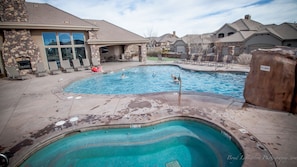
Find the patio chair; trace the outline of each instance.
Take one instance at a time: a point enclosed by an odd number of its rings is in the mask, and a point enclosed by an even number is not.
[[[187,61],[186,59],[186,63],[191,64],[192,63],[195,56],[193,55],[189,55]]]
[[[9,67],[5,67],[6,70],[8,75],[8,78],[12,79],[16,79],[23,80],[28,78],[27,75],[24,75],[20,74],[19,70],[15,67],[13,66]]]
[[[69,60],[63,60],[61,63],[61,67],[63,72],[67,73],[72,72],[74,72],[74,68],[70,66],[70,64]]]
[[[36,69],[35,73],[37,77],[46,76],[47,74],[47,70],[45,68],[43,63],[41,62],[40,62],[36,64]]]
[[[98,58],[96,57],[92,57],[92,65],[98,67],[99,65]]]
[[[199,55],[194,55],[193,62],[191,63],[195,64],[200,63],[198,61]]]
[[[88,59],[82,59],[83,63],[83,67],[86,69],[90,69],[90,63]]]
[[[84,69],[84,68],[80,63],[79,59],[76,59],[71,62],[73,62],[73,66],[75,71],[80,71]]]
[[[59,74],[60,72],[59,67],[58,69],[57,62],[55,61],[51,61],[47,63],[49,64],[49,66],[50,74],[53,75]]]

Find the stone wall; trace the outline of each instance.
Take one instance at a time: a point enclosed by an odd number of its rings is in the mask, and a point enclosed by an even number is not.
[[[0,11],[1,21],[12,22],[26,22],[28,21],[28,17],[27,12],[25,5],[25,0],[1,0],[0,7]]]
[[[297,108],[293,108],[296,101],[296,65],[297,51],[289,48],[275,48],[273,49],[259,49],[253,52],[252,53],[251,69],[246,79],[244,92],[244,96],[247,103],[253,104],[259,106],[271,109],[296,113]]]
[[[36,71],[36,63],[41,61],[41,59],[40,52],[38,47],[34,42],[31,37],[30,31],[28,30],[4,30],[4,37],[5,39],[3,45],[3,57],[5,64],[5,66],[18,66],[17,63],[17,59],[24,57],[29,57],[31,62],[32,69]]]
[[[15,29],[11,30],[4,30],[3,56],[4,64],[6,66],[18,66],[17,61],[22,59],[26,57],[30,58],[32,70],[36,70],[36,63],[42,60],[41,59],[40,52],[38,46],[34,42],[32,38],[29,30],[22,30]],[[25,0],[1,0],[1,17],[2,21],[11,22],[27,22],[28,18],[27,11],[25,5]],[[29,71],[27,70],[22,70],[23,74]]]

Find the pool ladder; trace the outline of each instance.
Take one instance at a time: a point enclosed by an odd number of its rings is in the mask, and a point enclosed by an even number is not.
[[[0,153],[0,166],[7,167],[9,163],[9,160],[5,154]]]

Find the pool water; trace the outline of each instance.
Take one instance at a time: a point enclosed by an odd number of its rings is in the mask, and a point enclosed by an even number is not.
[[[179,91],[179,84],[173,81],[171,74],[182,77],[182,91],[206,92],[219,94],[239,98],[243,98],[243,90],[246,77],[246,73],[209,72],[196,72],[182,69],[176,66],[139,66],[137,67],[131,68],[113,73],[96,75],[92,76],[92,77],[77,81],[71,84],[64,89],[64,91],[69,92],[87,94],[139,94],[161,92]],[[122,74],[124,74],[125,78],[122,78]]]
[[[84,132],[63,138],[45,147],[34,154],[20,166],[55,166],[59,167],[72,166],[82,167],[99,166],[111,167],[116,166],[131,166],[135,167],[140,166],[155,167],[153,166],[163,167],[172,165],[185,167],[192,166],[196,167],[201,166],[215,167],[220,166],[236,167],[242,165],[243,161],[239,159],[238,160],[227,158],[230,157],[237,157],[243,154],[241,151],[225,132],[220,131],[200,122],[188,120],[174,120],[147,127],[132,126],[128,128],[104,129]]]

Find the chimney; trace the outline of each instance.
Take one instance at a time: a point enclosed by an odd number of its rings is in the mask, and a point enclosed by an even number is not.
[[[248,14],[244,16],[244,19],[249,20],[251,20],[251,15]]]
[[[173,35],[175,38],[176,34],[176,31],[173,31]]]

